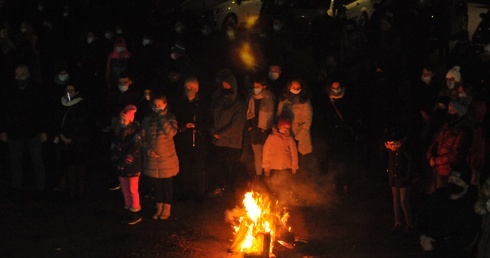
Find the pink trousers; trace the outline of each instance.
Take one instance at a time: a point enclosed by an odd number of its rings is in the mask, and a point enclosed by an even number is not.
[[[141,210],[140,200],[138,188],[139,184],[139,176],[134,176],[136,177],[119,177],[120,185],[121,183],[121,188],[124,198],[125,208],[126,208],[133,212],[136,212]]]

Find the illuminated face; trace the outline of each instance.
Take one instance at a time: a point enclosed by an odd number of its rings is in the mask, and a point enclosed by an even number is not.
[[[341,90],[341,86],[339,82],[336,82],[332,83],[332,90],[335,91],[339,91]]]
[[[153,107],[156,109],[165,109],[166,105],[166,103],[161,99],[155,99],[153,102]]]
[[[271,65],[269,68],[269,72],[274,73],[279,73],[279,75],[282,71],[280,66],[276,65]]]
[[[451,105],[449,105],[448,110],[448,114],[453,115],[458,113],[458,111]]]
[[[263,91],[266,87],[267,86],[260,83],[256,82],[253,83],[254,90],[261,91]]]
[[[386,141],[385,143],[385,147],[390,150],[392,151],[396,151],[400,149],[402,145],[402,142],[400,141]]]
[[[75,88],[73,85],[67,85],[65,89],[65,93],[68,94],[72,97],[78,94],[78,90],[77,92]]]
[[[198,92],[199,88],[199,85],[197,81],[190,81],[185,84],[185,87],[186,91]]]
[[[130,120],[125,117],[126,116],[121,115],[119,121],[121,125],[126,125],[126,127],[129,123],[130,125]]]
[[[297,92],[301,91],[301,84],[297,81],[292,81],[289,88],[291,92],[292,91],[297,91]]]
[[[422,70],[422,77],[432,77],[433,75],[433,73],[425,68]]]
[[[119,80],[119,86],[125,86],[129,87],[132,83],[132,80],[128,78],[121,78],[117,79]]]
[[[15,79],[18,80],[25,80],[29,79],[30,75],[29,70],[28,68],[24,66],[19,66],[21,67],[17,67],[15,71]]]
[[[224,81],[222,83],[222,88],[225,89],[231,89],[232,88],[230,84],[228,82]]]
[[[289,124],[286,124],[279,126],[278,129],[281,134],[286,135],[290,133],[291,127]]]

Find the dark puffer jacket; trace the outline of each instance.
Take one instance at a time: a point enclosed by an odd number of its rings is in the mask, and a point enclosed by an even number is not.
[[[117,171],[119,176],[124,177],[132,177],[137,176],[141,173],[142,169],[142,141],[140,135],[138,134],[140,127],[139,122],[133,122],[123,129],[113,138],[111,146],[111,159],[113,168]]]

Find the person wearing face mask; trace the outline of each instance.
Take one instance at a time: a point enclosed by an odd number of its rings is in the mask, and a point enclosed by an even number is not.
[[[139,133],[140,129],[140,124],[134,120],[137,109],[135,105],[128,105],[120,112],[119,119],[119,127],[111,142],[111,158],[112,168],[117,172],[119,179],[124,199],[124,208],[126,212],[121,221],[124,224],[133,225],[140,222],[143,219],[139,213],[141,209],[139,190],[139,180],[142,169],[143,145],[142,139]]]
[[[414,226],[411,201],[411,188],[414,175],[413,166],[414,160],[414,154],[407,142],[407,137],[402,133],[400,128],[387,128],[385,131],[385,147],[388,151],[388,166],[386,171],[388,176],[388,182],[392,192],[395,224],[391,229],[392,233],[401,233],[399,232],[412,233],[414,230]],[[405,222],[405,226],[403,229],[403,217]]]
[[[58,95],[56,115],[54,126],[55,130],[55,137],[53,142],[56,144],[59,154],[60,167],[62,172],[60,176],[58,184],[54,190],[61,191],[66,188],[70,198],[73,200],[84,197],[85,191],[85,183],[86,171],[85,166],[90,135],[89,109],[84,99],[79,90],[78,84],[71,81],[67,83],[61,96],[61,103]]]
[[[287,204],[290,199],[294,183],[292,175],[296,174],[299,168],[298,161],[298,152],[296,143],[294,138],[291,134],[291,122],[287,116],[281,116],[276,124],[275,129],[268,135],[263,148],[263,154],[261,166],[264,171],[264,181],[274,193],[276,193],[279,201]]]
[[[108,119],[107,123],[110,123],[105,130],[112,130],[117,127],[117,125],[119,118],[119,111],[127,105],[131,104],[136,106],[141,97],[140,93],[137,89],[133,84],[133,80],[131,76],[128,71],[124,71],[119,74],[118,79],[118,84],[117,88],[113,88],[108,97],[107,106],[108,104],[108,109],[107,113]]]
[[[291,129],[291,133],[298,143],[298,151],[300,154],[300,166],[303,170],[304,166],[310,166],[312,162],[309,161],[309,157],[313,150],[311,139],[310,128],[312,123],[313,111],[312,105],[310,99],[310,93],[301,79],[296,78],[289,81],[288,85],[284,89],[283,93],[280,97],[276,113],[276,121],[282,114],[287,114],[291,119],[292,126]]]
[[[268,87],[274,94],[277,100],[278,99],[283,91],[287,84],[287,76],[286,72],[283,71],[283,66],[278,62],[271,62],[268,67],[267,82]]]
[[[418,225],[420,244],[422,249],[427,257],[476,257],[477,239],[480,229],[481,217],[475,213],[474,206],[477,199],[477,191],[476,187],[470,184],[471,173],[466,165],[452,167],[449,176],[449,186],[436,190],[422,206],[419,214]]]
[[[460,165],[466,163],[473,138],[473,132],[469,121],[466,116],[467,110],[464,106],[453,99],[449,104],[447,122],[445,122],[438,132],[436,137],[433,141],[427,153],[427,159],[429,164],[434,170],[436,174],[436,178],[434,188],[436,189],[447,186],[451,166]]]
[[[148,187],[154,190],[156,206],[156,213],[151,217],[155,220],[167,220],[171,214],[171,209],[174,199],[174,178],[179,172],[179,162],[174,142],[174,137],[178,132],[178,124],[174,115],[169,111],[167,97],[163,96],[156,96],[153,100],[153,112],[149,113],[143,120],[141,134],[144,146],[143,165],[143,173],[145,176]]]
[[[109,53],[106,64],[106,68],[105,75],[107,90],[110,91],[114,85],[117,85],[118,79],[119,74],[124,71],[128,70],[130,59],[132,54],[127,48],[125,39],[121,37],[117,37],[115,41],[113,47],[113,51]]]
[[[213,169],[210,170],[215,173],[210,176],[211,180],[210,185],[211,189],[215,189],[214,194],[218,194],[225,190],[232,190],[237,187],[242,186],[248,182],[248,178],[243,169],[239,169],[243,166],[240,161],[241,152],[243,140],[243,135],[246,123],[246,106],[243,100],[238,94],[238,87],[236,79],[232,72],[227,69],[218,71],[220,87],[212,96],[211,109],[212,119],[213,123],[210,126],[209,132],[211,136],[213,146],[212,153],[216,153],[211,161]]]
[[[46,178],[45,167],[43,157],[43,148],[42,143],[47,142],[48,123],[46,105],[46,98],[44,93],[39,85],[30,80],[30,71],[28,65],[18,65],[15,70],[14,82],[9,85],[4,87],[2,96],[3,112],[3,122],[0,126],[0,140],[8,144],[10,155],[10,160],[12,180],[11,184],[12,190],[19,191],[23,188],[23,160],[24,154],[29,153],[37,190],[40,194],[44,193],[46,182]]]
[[[293,38],[291,30],[283,16],[280,15],[273,18],[272,24],[272,28],[271,32],[267,35],[267,39],[265,48],[265,52],[267,55],[268,60],[278,59],[283,61],[285,65],[291,65],[292,55],[293,42]]]
[[[205,166],[206,162],[207,151],[210,143],[207,131],[210,122],[209,111],[210,105],[208,96],[202,94],[199,81],[196,77],[189,77],[184,81],[185,96],[178,101],[175,110],[175,114],[178,122],[179,132],[176,136],[175,140],[180,167],[180,171],[175,180],[176,187],[175,190],[176,199],[185,200],[189,199],[198,203],[202,203],[206,187],[205,180],[207,171]]]
[[[446,87],[441,90],[439,94],[441,96],[449,96],[453,99],[456,99],[458,95],[458,88],[462,81],[461,74],[460,70],[461,70],[460,66],[455,66],[449,70],[446,75]]]
[[[260,179],[262,176],[262,155],[265,141],[272,128],[274,122],[275,110],[275,96],[267,87],[267,82],[265,77],[257,74],[252,80],[253,84],[253,88],[248,97],[247,118],[247,130],[249,133],[251,146],[254,154],[255,174],[256,179]],[[264,174],[265,178],[270,174]]]

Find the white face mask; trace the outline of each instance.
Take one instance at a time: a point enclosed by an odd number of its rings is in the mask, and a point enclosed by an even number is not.
[[[166,107],[166,105],[162,106],[164,107],[158,107],[158,108],[153,106],[152,109],[155,113],[160,113],[164,111]]]
[[[331,89],[333,94],[337,94],[341,93],[342,89],[340,88],[336,89]]]
[[[127,86],[119,85],[118,87],[121,92],[126,92],[129,88],[129,86]]]
[[[421,79],[425,84],[429,84],[431,82],[432,78],[431,76],[422,76]]]
[[[231,30],[229,31],[227,31],[227,35],[230,39],[234,39],[235,37],[235,32]]]
[[[148,39],[143,39],[142,41],[142,45],[145,46],[149,45],[150,44],[150,40]]]
[[[116,47],[116,51],[118,52],[122,52],[126,49],[123,47]]]
[[[116,32],[116,34],[121,35],[123,33],[122,29],[117,29]]]
[[[88,37],[87,40],[88,45],[89,44],[93,42],[94,41],[94,37]]]
[[[269,78],[270,79],[274,81],[278,79],[279,75],[279,73],[275,72],[269,72],[268,76]]]
[[[254,87],[253,92],[255,95],[259,94],[264,90],[260,88],[255,88]]]
[[[27,29],[26,27],[21,27],[21,29],[20,29],[22,33],[26,33]]]
[[[468,96],[467,95],[465,92],[460,92],[462,93],[458,93],[458,95],[460,98],[464,98]]]
[[[107,39],[111,39],[112,37],[112,33],[108,32],[107,31],[104,35],[105,38]]]
[[[58,79],[63,82],[68,80],[69,76],[69,74],[60,74],[59,76],[58,74]]]
[[[183,27],[176,27],[175,29],[176,33],[181,34],[183,31]]]
[[[282,26],[280,25],[273,25],[274,32],[275,31],[276,31],[280,30]]]
[[[447,88],[451,90],[455,88],[455,81],[447,81]]]
[[[66,17],[70,14],[68,12],[63,12],[63,17]]]
[[[300,93],[301,91],[301,89],[299,90],[290,89],[290,91],[291,93],[296,95]]]

